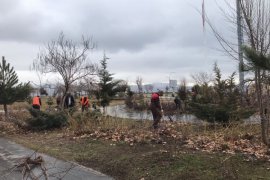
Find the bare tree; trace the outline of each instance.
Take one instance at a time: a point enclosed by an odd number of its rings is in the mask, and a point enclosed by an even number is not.
[[[142,77],[138,76],[136,80],[136,83],[138,88],[139,94],[142,94],[143,92],[143,83],[142,83],[143,81]]]
[[[93,43],[92,43],[91,39],[86,39],[82,36],[81,44],[78,44],[71,40],[65,38],[64,34],[61,33],[56,41],[54,40],[50,42],[40,51],[36,60],[34,61],[33,66],[36,70],[37,69],[43,73],[56,73],[60,75],[63,81],[64,87],[63,95],[62,100],[62,106],[66,95],[69,91],[72,84],[76,81],[87,76],[95,73],[96,67],[95,65],[87,62],[87,52],[95,47]]]
[[[37,84],[33,82],[29,81],[36,86],[38,86],[40,90],[40,88],[42,88],[43,77],[45,76],[42,76],[42,72],[40,71],[39,70],[39,69],[34,68],[34,65],[30,67],[30,71],[34,70],[36,74],[37,78],[38,76],[39,84]]]
[[[270,50],[270,0],[238,0],[240,11],[242,16],[242,22],[241,27],[243,30],[243,45],[252,49],[260,54],[264,55],[269,54]],[[255,75],[253,80],[255,84],[258,107],[261,120],[262,137],[262,141],[270,147],[269,134],[269,119],[265,112],[267,108],[266,104],[270,103],[265,101],[263,88],[265,90],[264,86],[268,86],[269,82],[265,82],[269,77],[269,73],[256,66],[255,67],[246,62],[241,69],[247,71],[251,72]],[[237,47],[235,43],[230,42],[219,33],[207,17],[206,20],[223,49],[230,55],[236,59],[238,59],[235,53],[239,53]],[[228,2],[230,1],[225,0],[228,6],[232,13],[227,13],[223,8],[219,8],[224,12],[224,16],[236,29],[237,18],[236,13],[237,15],[236,9]],[[240,52],[243,49],[239,49]]]
[[[193,74],[191,75],[196,84],[201,85],[199,86],[206,84],[208,84],[213,81],[213,77],[212,74],[210,74],[206,72],[199,72],[201,73]]]
[[[55,85],[54,89],[53,96],[57,96],[62,95],[65,90],[64,89],[63,84],[62,84],[59,82],[58,81]]]
[[[245,45],[250,47],[263,55],[269,53],[270,45],[270,2],[267,0],[240,0],[240,7],[242,12],[243,18],[243,26],[244,34],[246,38],[246,42]],[[268,130],[269,126],[269,117],[268,119],[265,113],[266,106],[269,102],[264,103],[265,99],[263,93],[263,86],[266,84],[263,84],[265,71],[257,67],[249,66],[245,66],[247,70],[254,72],[254,76],[257,98],[259,105],[259,111],[261,120],[262,136],[262,141],[270,147]]]
[[[239,6],[241,15],[242,22],[241,27],[243,30],[243,44],[261,52],[263,54],[269,53],[270,47],[270,0],[236,0],[239,2]],[[238,47],[236,41],[235,42],[236,37],[229,39],[228,37],[224,37],[217,29],[208,17],[206,15],[205,19],[210,28],[214,34],[216,38],[225,52],[238,61],[237,53],[238,55]],[[226,8],[219,7],[223,14],[228,24],[232,29],[235,33],[237,30],[237,9],[232,5],[232,1],[224,0],[228,7]]]
[[[85,77],[80,81],[79,86],[81,90],[86,92],[90,97],[91,94],[95,94],[93,93],[99,88],[98,86],[98,82],[94,77],[90,77],[88,76],[86,77]]]

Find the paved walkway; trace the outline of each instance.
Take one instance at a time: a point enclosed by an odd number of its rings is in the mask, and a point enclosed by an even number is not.
[[[4,138],[0,138],[0,180],[15,180],[22,179],[22,175],[21,170],[23,169],[13,168],[21,162],[24,157],[33,156],[32,159],[36,154],[36,156],[40,155],[44,158],[45,164],[47,171],[47,175],[49,180],[63,179],[64,180],[108,180],[112,178],[86,167],[78,165],[78,164],[70,162],[66,162],[61,160],[56,159],[47,155],[38,153],[37,154],[33,151],[11,141]],[[41,173],[41,169],[37,168],[33,171],[36,176],[39,176]],[[45,179],[44,177],[39,179]]]

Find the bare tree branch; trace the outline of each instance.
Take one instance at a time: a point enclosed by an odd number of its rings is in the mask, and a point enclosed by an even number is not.
[[[43,73],[58,73],[62,78],[65,89],[64,90],[62,100],[63,100],[65,96],[68,92],[72,84],[76,81],[85,77],[90,76],[96,74],[97,69],[97,65],[87,62],[87,51],[94,49],[96,44],[92,43],[92,39],[86,38],[82,36],[81,44],[79,45],[73,41],[66,39],[63,33],[60,34],[57,40],[49,42],[39,53],[36,59],[33,64],[33,68],[37,69]]]

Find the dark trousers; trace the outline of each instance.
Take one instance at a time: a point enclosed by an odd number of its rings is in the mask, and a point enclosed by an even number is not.
[[[38,105],[32,105],[32,108],[35,109],[40,110],[40,106]]]
[[[82,105],[82,112],[87,111],[88,111],[88,106]]]
[[[158,127],[158,125],[160,121],[162,116],[160,115],[161,114],[154,111],[152,111],[153,119],[153,125],[154,129],[157,129]]]

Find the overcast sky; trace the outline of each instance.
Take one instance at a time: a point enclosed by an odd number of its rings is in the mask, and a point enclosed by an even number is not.
[[[110,59],[108,62],[110,72],[114,73],[116,78],[120,78],[126,80],[130,83],[134,83],[138,76],[143,78],[144,83],[155,82],[167,82],[169,78],[179,80],[185,78],[191,82],[191,74],[202,72],[212,72],[214,62],[216,61],[225,75],[231,74],[232,72],[237,70],[237,62],[215,48],[220,48],[218,43],[207,25],[205,33],[203,32],[201,15],[195,9],[201,9],[202,0],[0,0],[0,55],[5,56],[8,62],[15,67],[21,81],[38,81],[34,72],[29,72],[29,68],[41,48],[48,42],[57,38],[62,30],[68,39],[79,40],[82,35],[92,37],[97,44],[97,48],[89,54],[89,59],[93,62],[99,62],[103,55],[104,50]],[[231,38],[234,32],[230,31],[218,6],[224,6],[223,0],[214,0],[205,0],[205,4],[206,12],[209,18],[221,33]],[[235,1],[231,1],[233,6]]]

